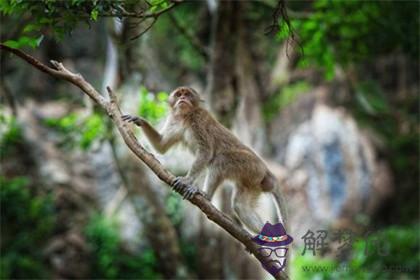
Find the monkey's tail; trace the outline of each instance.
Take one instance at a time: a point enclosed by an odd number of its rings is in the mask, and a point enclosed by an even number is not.
[[[288,215],[287,210],[286,203],[284,199],[284,196],[281,191],[280,186],[281,184],[276,178],[269,170],[264,177],[261,183],[261,186],[263,191],[272,193],[277,207],[276,215],[277,213],[276,221],[281,222],[282,222],[285,228],[287,229],[288,223]]]
[[[288,225],[288,217],[287,206],[285,201],[284,196],[281,192],[280,188],[278,185],[273,188],[271,192],[275,201],[277,205],[277,221],[282,223],[286,229],[286,231],[289,230]]]

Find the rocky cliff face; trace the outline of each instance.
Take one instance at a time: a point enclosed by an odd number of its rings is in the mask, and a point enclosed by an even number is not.
[[[287,196],[292,232],[296,235],[301,235],[309,229],[326,228],[330,226],[341,226],[350,227],[367,225],[369,218],[384,199],[390,195],[393,189],[392,177],[386,163],[377,157],[376,149],[367,133],[359,126],[348,112],[343,108],[326,105],[326,88],[320,88],[303,96],[294,104],[282,112],[271,128],[271,140],[275,148],[274,158],[286,168]]]

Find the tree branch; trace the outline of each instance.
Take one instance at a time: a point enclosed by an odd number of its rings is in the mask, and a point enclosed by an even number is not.
[[[54,61],[50,61],[54,68],[49,67],[31,56],[19,50],[0,44],[0,50],[5,50],[21,58],[33,66],[41,71],[51,75],[51,76],[65,80],[73,84],[79,88],[95,102],[103,108],[116,126],[128,148],[140,159],[164,182],[168,185],[172,186],[176,177],[163,167],[154,155],[145,150],[139,143],[133,133],[121,118],[121,111],[118,105],[115,93],[107,86],[109,100],[105,99],[98,91],[79,74],[74,73],[65,68],[61,63]],[[216,223],[240,242],[245,245],[246,249],[252,254],[261,262],[270,261],[270,258],[263,257],[258,250],[258,246],[251,240],[252,236],[245,230],[233,222],[231,218],[216,208],[205,196],[202,192],[197,192],[189,201],[199,208],[209,219]],[[282,271],[275,276],[276,279],[288,279],[287,275]]]
[[[157,19],[158,18],[153,18],[152,22],[142,31],[138,34],[131,38],[130,39],[130,40],[134,40],[139,38],[140,37],[152,28],[155,23],[156,23]]]
[[[156,18],[163,14],[167,12],[176,6],[178,4],[183,2],[181,1],[171,1],[173,2],[166,7],[158,11],[151,13],[145,13],[145,11],[134,12],[130,12],[125,10],[123,10],[115,12],[104,13],[100,13],[99,16],[104,17],[128,17],[144,19],[149,18]]]
[[[183,2],[181,1],[183,0],[172,0],[170,4],[166,7],[161,9],[161,10],[150,13],[146,13],[145,11],[133,12],[129,12],[120,7],[123,10],[121,10],[116,13],[110,12],[112,13],[104,13],[100,14],[100,16],[105,17],[116,17],[120,18],[125,17],[137,18],[141,20],[136,24],[140,24],[142,23],[146,20],[148,19],[152,19],[151,23],[142,31],[138,34],[131,38],[131,40],[133,40],[137,39],[143,35],[145,33],[151,29],[161,15],[168,12],[172,9],[177,5]],[[146,2],[149,6],[153,6],[151,4],[146,1]]]

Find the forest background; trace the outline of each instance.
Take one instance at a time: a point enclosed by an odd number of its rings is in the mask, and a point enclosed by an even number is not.
[[[203,94],[205,104],[219,120],[262,156],[282,185],[290,213],[290,234],[295,238],[289,253],[289,276],[293,279],[417,279],[420,271],[419,212],[419,10],[419,1],[216,1],[174,1],[166,0],[136,1],[74,0],[64,1],[44,0],[32,1],[4,0],[0,2],[1,22],[1,44],[27,52],[46,64],[52,59],[63,62],[66,67],[80,74],[103,94],[107,85],[117,92],[123,112],[143,116],[159,127],[168,111],[167,93],[181,84],[191,86]],[[0,274],[1,279],[31,278],[150,279],[170,278],[231,279],[270,277],[236,240],[212,223],[197,209],[164,186],[146,166],[132,156],[112,123],[100,108],[69,83],[53,78],[1,50],[0,167],[1,243]],[[165,156],[154,155],[175,174],[185,174],[193,157],[180,147]],[[232,188],[228,183],[213,201],[218,208],[229,214]],[[304,237],[309,231],[315,234],[316,242],[312,248]],[[153,151],[138,129],[139,140],[149,151]],[[273,211],[263,200],[261,212],[269,213]]]

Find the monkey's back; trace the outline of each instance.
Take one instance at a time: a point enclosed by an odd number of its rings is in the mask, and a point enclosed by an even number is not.
[[[242,143],[240,141],[230,130],[225,127],[219,122],[206,110],[202,108],[198,108],[185,120],[188,122],[187,127],[191,128],[192,135],[195,139],[198,145],[202,148],[207,149],[209,148],[216,152],[228,151],[234,149],[243,149],[248,150],[252,152],[249,148]]]
[[[231,174],[229,179],[235,180],[244,186],[254,185],[260,183],[268,170],[263,161],[256,155],[254,151],[245,145],[228,129],[219,122],[207,111],[201,108],[197,108],[197,110],[187,119],[188,125],[191,129],[191,135],[194,139],[198,149],[211,153],[211,157],[210,164],[224,173]]]

